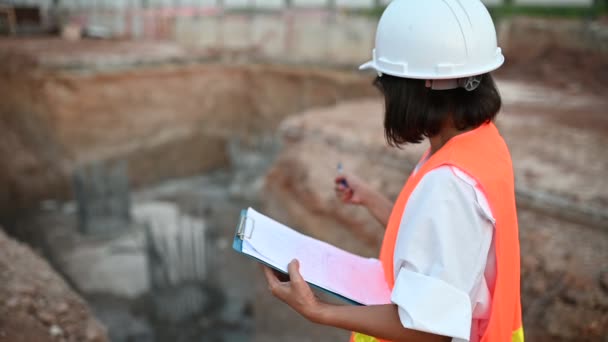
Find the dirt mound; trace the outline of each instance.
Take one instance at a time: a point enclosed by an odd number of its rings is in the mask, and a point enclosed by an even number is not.
[[[528,51],[529,55],[523,54],[507,54],[508,62],[503,70],[497,73],[506,77],[530,80],[535,83],[541,83],[559,88],[583,91],[601,95],[608,89],[608,53],[589,52],[582,54],[580,50],[565,48],[556,43],[552,43],[544,45],[538,45],[532,48],[524,43],[514,49]]]
[[[602,96],[608,88],[608,34],[608,24],[600,22],[589,22],[581,20],[561,19],[545,19],[520,17],[509,20],[501,32],[500,36],[506,57],[506,64],[496,73],[500,76],[527,81],[561,89],[595,94]]]
[[[0,129],[9,133],[0,137],[0,163],[7,166],[0,171],[0,182],[7,191],[0,193],[0,215],[12,212],[18,208],[34,206],[40,199],[65,196],[69,188],[69,175],[75,166],[93,161],[127,160],[132,185],[136,187],[168,179],[193,175],[229,164],[227,148],[229,142],[273,133],[280,122],[289,115],[312,107],[332,105],[343,99],[377,94],[367,78],[347,73],[320,69],[262,65],[232,65],[176,60],[170,46],[156,49],[141,43],[117,42],[103,42],[103,50],[94,49],[95,54],[102,54],[91,61],[91,53],[83,53],[89,45],[73,46],[79,53],[56,48],[57,40],[0,40],[0,93],[4,94],[0,106]],[[153,61],[134,61],[135,57],[146,54],[152,48]],[[113,67],[95,64],[99,60],[110,60]],[[129,51],[131,45],[137,52]]]
[[[0,130],[2,134],[0,141],[0,182],[2,186],[0,192],[0,218],[13,215],[17,211],[45,198],[50,192],[61,196],[66,193],[65,175],[61,167],[64,156],[54,136],[48,119],[42,113],[42,104],[37,97],[36,91],[41,85],[29,77],[18,73],[19,68],[0,68],[0,93],[4,94],[0,103]]]
[[[96,320],[92,315],[87,305],[77,294],[73,292],[60,276],[55,273],[47,263],[25,246],[7,237],[0,228],[0,342],[46,342],[56,341],[101,342],[107,341],[105,329]]]

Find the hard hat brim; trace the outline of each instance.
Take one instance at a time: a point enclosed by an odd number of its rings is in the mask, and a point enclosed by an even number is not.
[[[503,65],[505,61],[505,59],[499,49],[495,60],[485,66],[476,68],[472,70],[461,70],[463,71],[445,75],[441,75],[426,73],[428,74],[420,73],[398,73],[388,70],[386,70],[380,66],[373,60],[371,60],[359,66],[358,70],[367,70],[372,69],[376,71],[380,74],[385,74],[403,78],[420,79],[431,80],[440,79],[455,79],[479,75],[494,71]]]
[[[371,60],[367,62],[361,65],[360,65],[358,69],[361,70],[376,69],[375,64],[373,60]]]

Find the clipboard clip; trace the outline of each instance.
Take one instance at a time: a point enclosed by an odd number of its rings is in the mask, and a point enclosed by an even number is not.
[[[237,236],[242,240],[244,240],[251,239],[253,232],[255,228],[255,220],[245,215],[241,215],[240,221],[237,232]],[[249,232],[247,234],[246,228],[248,219],[251,223],[251,228]]]

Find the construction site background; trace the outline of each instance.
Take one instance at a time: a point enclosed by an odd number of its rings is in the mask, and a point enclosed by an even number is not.
[[[250,205],[306,233],[364,256],[376,256],[383,231],[361,208],[342,206],[335,198],[332,185],[337,162],[372,182],[373,186],[394,198],[426,145],[409,146],[402,150],[387,148],[382,131],[382,99],[371,83],[374,75],[356,72],[357,65],[370,58],[378,16],[385,1],[260,0],[102,1],[12,1],[0,1],[0,224],[6,234],[0,234],[0,341],[345,341],[349,333],[310,324],[269,295],[256,264],[233,252],[230,247],[240,210]],[[608,98],[608,25],[606,1],[488,1],[508,63],[495,74],[504,105],[496,121],[513,154],[522,248],[522,288],[526,333],[529,341],[603,341],[608,334],[608,153]]]

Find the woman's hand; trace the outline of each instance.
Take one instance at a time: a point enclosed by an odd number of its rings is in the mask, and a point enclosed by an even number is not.
[[[365,206],[372,215],[382,226],[386,226],[392,209],[393,203],[384,196],[375,190],[368,184],[352,174],[345,173],[343,174],[339,174],[335,179],[335,189],[336,195],[342,202],[350,204],[362,205]]]
[[[343,202],[348,204],[363,205],[368,202],[371,192],[371,187],[355,175],[344,173],[338,175],[335,179],[335,192],[337,197]]]
[[[289,281],[281,281],[271,268],[263,266],[265,276],[270,290],[273,295],[284,302],[310,321],[319,323],[321,319],[321,309],[324,304],[317,298],[299,272],[299,261],[294,259],[288,266],[289,277]]]

